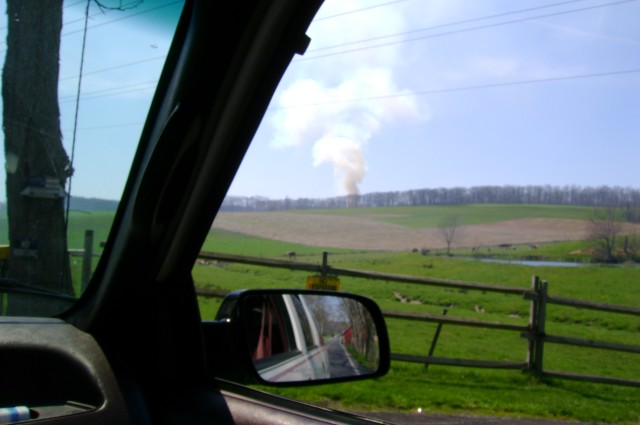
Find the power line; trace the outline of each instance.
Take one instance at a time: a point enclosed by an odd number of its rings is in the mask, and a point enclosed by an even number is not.
[[[135,13],[105,22],[93,25],[87,28],[92,29],[135,17],[145,14],[153,12],[163,8],[168,7],[180,3],[184,3],[185,0],[175,0],[156,7]],[[63,37],[83,32],[85,30],[81,29],[60,34],[62,38]],[[67,25],[86,20],[83,17],[64,23],[64,25]],[[65,7],[69,7],[85,2],[82,0]],[[88,17],[92,18],[99,15],[103,15],[105,13],[96,13]],[[6,29],[6,25],[5,27],[0,27],[0,31]],[[6,42],[0,42],[0,44],[6,44]]]
[[[135,89],[123,90],[115,89],[111,89],[109,93],[92,95],[90,96],[86,96],[81,99],[85,100],[92,100],[100,98],[108,97],[112,97],[118,95],[129,94],[144,91],[152,90],[156,87],[149,86],[147,87],[143,87]],[[64,100],[63,103],[69,102],[71,100]]]
[[[558,12],[511,20],[502,22],[483,25],[445,32],[400,40],[352,49],[307,57],[298,58],[294,62],[306,61],[321,58],[344,54],[357,52],[370,49],[417,41],[425,39],[434,38],[457,34],[467,32],[496,27],[538,19],[568,14],[580,12],[600,8],[614,6],[637,1],[639,0],[623,0],[614,2],[598,5]]]
[[[77,22],[84,22],[85,18],[83,17],[81,18],[79,18],[65,22],[63,24],[63,28],[67,27],[68,26]],[[92,15],[89,16],[90,19],[95,17],[99,15],[103,15],[105,13],[101,12],[97,12]]]
[[[180,0],[164,5],[162,5],[156,8],[140,12],[134,15],[138,16],[137,15],[153,11],[160,8],[180,2],[184,2],[184,0]],[[63,28],[71,24],[78,22],[82,22],[86,19],[84,17],[68,21],[63,24]],[[62,7],[65,9],[84,3],[84,0],[81,0],[73,3]],[[104,15],[104,12],[97,12],[89,16],[90,19],[99,15]],[[72,32],[62,34],[61,36],[64,36],[75,33],[81,32],[84,30],[77,30]],[[8,27],[4,26],[0,28],[0,30],[4,30]],[[106,23],[94,25],[97,26],[106,25]],[[95,4],[99,4],[97,0]],[[136,6],[141,3],[139,1]],[[107,23],[114,22],[115,21],[110,21]],[[93,28],[93,26],[89,28]]]
[[[534,17],[492,24],[464,29],[443,33],[427,35],[423,37],[370,46],[344,51],[336,52],[308,57],[297,58],[294,62],[314,59],[379,47],[427,38],[444,36],[461,32],[469,31],[518,22],[535,19],[542,17],[554,16],[555,14],[541,15]],[[493,17],[525,12],[526,11],[576,2],[585,0],[569,0],[551,5],[513,11],[500,14],[481,17],[445,24],[425,28],[406,32],[407,33],[413,33],[426,30],[486,19]],[[163,55],[138,61],[126,63],[85,73],[84,75],[90,75],[136,65],[151,61],[159,60],[163,60],[167,57]],[[574,13],[589,9],[637,1],[639,0],[623,0],[617,2],[560,12],[558,14]],[[309,52],[329,49],[357,43],[401,35],[406,33],[399,33],[386,36],[382,36],[369,39],[311,50]],[[77,78],[77,76],[61,77],[60,81]]]
[[[425,90],[406,93],[384,95],[331,101],[287,106],[274,107],[269,109],[280,110],[293,109],[309,107],[324,106],[337,104],[387,99],[403,97],[428,95],[429,94],[437,94],[467,91],[496,88],[553,82],[593,78],[640,73],[640,68],[633,69],[605,72],[545,78],[486,84],[451,88]]]
[[[393,94],[331,101],[287,106],[278,106],[270,107],[269,110],[282,110],[309,107],[324,106],[336,104],[380,100],[403,97],[459,92],[515,86],[533,84],[538,84],[551,82],[575,80],[593,78],[640,73],[640,68],[634,69],[595,73],[564,76],[506,82],[448,88],[417,91],[406,93]],[[126,94],[139,91],[147,90],[151,87],[121,91],[116,91],[119,89],[111,89],[114,93],[106,93],[102,95],[91,96],[88,100],[104,97],[108,97],[112,94]],[[103,128],[109,128],[117,126],[132,125],[135,124],[114,124]],[[82,128],[79,130],[96,129],[104,127],[96,127],[94,128]]]
[[[63,6],[64,9],[75,6],[79,4],[81,4],[85,2],[85,0],[80,0],[74,3]]]
[[[85,127],[79,128],[76,130],[80,131],[84,131],[101,130],[114,128],[129,127],[140,127],[145,123],[141,122],[137,122],[139,123],[129,123],[111,124],[99,126]],[[62,131],[72,131],[67,129]]]
[[[336,45],[321,47],[308,50],[309,53],[318,51],[334,49],[335,48],[372,41],[401,36],[431,30],[464,24],[490,19],[516,14],[523,13],[546,8],[556,7],[567,4],[586,1],[584,0],[568,0],[551,4],[529,8],[510,11],[496,14],[473,18],[442,24],[435,25],[419,29],[412,30],[364,39],[350,42],[343,43]]]
[[[125,85],[107,89],[97,90],[89,92],[84,92],[82,98],[85,99],[91,99],[96,97],[100,97],[114,93],[118,94],[124,90],[125,90],[129,90],[124,93],[127,93],[137,91],[141,91],[149,89],[152,84],[154,88],[157,84],[158,80],[152,80],[150,81],[142,82]],[[73,101],[76,99],[70,95],[68,96],[61,96],[58,100],[62,103]],[[133,88],[131,87],[140,87],[132,91],[127,89]],[[145,86],[141,87],[138,86]]]
[[[89,12],[91,0],[86,0],[85,17],[85,21],[83,34],[79,70],[74,117],[73,131],[72,136],[71,153],[69,167],[71,171],[68,178],[67,192],[69,195],[67,198],[65,220],[65,233],[68,229],[70,205],[70,200],[72,191],[73,173],[73,168],[75,156],[75,150],[77,138],[77,127],[79,111],[83,71],[86,45],[88,20],[89,20]]]
[[[159,60],[163,60],[167,57],[165,55],[144,59],[138,61],[130,62],[118,65],[112,67],[104,68],[96,70],[90,72],[86,72],[83,74],[84,76],[89,75],[111,71],[117,69],[121,69],[126,67],[133,66],[148,62]],[[75,76],[64,77],[59,79],[61,81],[78,78],[76,74]]]
[[[362,8],[326,16],[314,19],[313,21],[316,22],[324,20],[331,19],[351,14],[358,13],[372,9],[386,6],[406,1],[408,0],[396,0],[392,1]]]
[[[156,7],[135,13],[129,14],[129,15],[114,19],[113,20],[97,24],[91,26],[89,29],[93,29],[99,27],[112,24],[120,21],[133,18],[138,16],[156,11],[160,9],[174,5],[180,3],[184,3],[184,0],[176,0]],[[62,36],[66,36],[82,32],[82,30],[76,30],[61,34]]]

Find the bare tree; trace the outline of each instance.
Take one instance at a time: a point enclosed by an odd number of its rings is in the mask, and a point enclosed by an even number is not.
[[[458,216],[452,215],[444,218],[438,225],[438,232],[441,238],[446,244],[446,254],[450,255],[451,246],[456,237],[459,236],[459,230],[460,222]]]
[[[618,209],[611,207],[606,208],[594,208],[591,218],[589,222],[588,236],[595,244],[593,259],[597,261],[602,261],[611,263],[616,261],[615,255],[616,241],[622,229],[622,225],[620,219],[620,213]]]
[[[640,251],[640,235],[636,234],[632,234],[634,235],[625,236],[623,244],[623,250],[628,260],[636,261],[639,259]]]

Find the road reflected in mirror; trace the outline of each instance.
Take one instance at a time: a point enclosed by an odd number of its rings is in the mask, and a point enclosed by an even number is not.
[[[245,297],[243,311],[246,337],[253,363],[261,378],[269,382],[291,382],[343,378],[372,374],[378,370],[380,361],[380,350],[375,323],[367,307],[360,302],[340,295],[261,294]]]

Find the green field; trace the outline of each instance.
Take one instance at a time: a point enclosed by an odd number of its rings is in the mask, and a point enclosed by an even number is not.
[[[517,372],[431,365],[428,369],[421,365],[394,361],[389,375],[374,381],[276,391],[281,394],[328,406],[355,411],[414,411],[487,415],[541,417],[610,423],[638,423],[640,388],[549,379],[538,382],[529,375]],[[471,250],[459,250],[451,257],[392,252],[335,249],[328,247],[330,266],[528,288],[534,274],[549,282],[550,295],[635,307],[640,304],[640,269],[633,267],[535,267],[510,264],[483,263],[470,258]],[[448,307],[448,316],[511,324],[527,325],[530,304],[516,296],[348,278],[341,278],[341,290],[370,296],[385,310],[398,310],[439,314]],[[635,345],[640,345],[640,320],[631,316],[549,305],[547,328],[549,334]],[[445,325],[435,352],[435,356],[483,360],[524,362],[527,342],[516,333]],[[547,344],[545,348],[545,369],[640,380],[640,363],[637,355],[604,350]],[[193,274],[198,286],[219,289],[305,287],[305,273],[241,265],[213,263],[194,267]],[[528,217],[523,207],[515,206],[472,206],[470,212],[461,207],[432,207],[385,209],[312,211],[324,214],[377,215],[379,220],[393,220],[406,226],[431,226],[439,221],[424,216],[430,213],[446,215],[455,210],[469,224]],[[211,232],[203,250],[282,259],[286,251],[295,249],[298,262],[320,264],[323,249],[263,239],[216,229]],[[426,356],[436,328],[434,324],[387,319],[393,352]],[[522,245],[515,251],[495,252],[496,257],[589,261],[585,254],[567,254],[589,248],[588,241],[549,243],[535,250]],[[533,209],[536,217],[587,219],[590,208],[557,208],[545,206]],[[201,310],[204,318],[213,318],[218,304],[217,300],[201,299]],[[398,293],[416,304],[400,303],[394,293]]]
[[[93,244],[94,258],[92,263],[94,268],[102,251],[101,242],[106,241],[114,216],[114,211],[72,211],[69,215],[68,244],[68,250],[83,250],[85,241],[85,232],[92,229],[94,233],[93,240]],[[71,272],[74,287],[75,295],[79,296],[81,292],[82,257],[73,255],[70,259]],[[9,244],[8,231],[8,222],[5,214],[0,214],[0,244]]]
[[[589,207],[569,206],[532,205],[517,204],[513,205],[491,204],[475,204],[473,205],[434,206],[398,207],[388,207],[344,209],[310,210],[300,211],[301,214],[358,215],[377,216],[377,220],[393,223],[412,228],[424,228],[437,227],[446,217],[457,216],[463,225],[492,223],[501,221],[525,218],[556,218],[585,220],[589,219],[593,209]]]
[[[375,410],[412,412],[419,408],[424,412],[555,418],[608,423],[638,423],[640,416],[640,388],[547,379],[538,382],[529,375],[518,372],[431,365],[428,369],[421,365],[394,361],[389,375],[378,379],[353,383],[294,389],[268,390],[322,405],[360,412]],[[535,267],[510,264],[483,263],[473,258],[469,249],[454,251],[454,256],[425,256],[415,253],[321,248],[275,241],[213,229],[201,250],[252,256],[284,259],[286,251],[295,250],[298,262],[321,264],[323,251],[329,251],[329,265],[336,267],[528,288],[533,274],[549,282],[550,294],[583,300],[631,306],[640,306],[640,270],[632,265],[624,267]],[[448,307],[448,317],[459,317],[499,323],[527,325],[530,304],[517,296],[349,278],[342,278],[341,290],[371,296],[383,309],[438,314]],[[466,207],[430,207],[312,211],[316,214],[361,214],[409,227],[433,226],[453,210],[466,223],[483,223],[530,217],[587,219],[590,208],[475,205]],[[527,346],[526,341],[514,332],[444,325],[435,353],[438,357],[524,362]],[[636,317],[549,305],[547,333],[640,346],[640,320]],[[237,264],[210,262],[193,266],[193,277],[198,287],[227,290],[247,288],[304,288],[306,273]],[[640,356],[618,352],[547,344],[545,348],[545,369],[640,380]],[[436,324],[391,319],[387,321],[393,352],[426,356],[435,331]],[[548,243],[536,250],[520,245],[516,251],[494,252],[495,257],[589,261],[585,254],[575,253],[590,247],[587,241]],[[72,213],[69,248],[82,249],[84,230],[92,227],[96,232],[94,249],[99,253],[98,242],[106,239],[113,213],[78,213]],[[200,298],[199,302],[203,319],[213,318],[221,300]],[[80,264],[76,261],[73,278],[77,280]],[[0,229],[6,232],[6,220],[1,218]],[[415,303],[401,303],[397,294]]]
[[[421,365],[393,361],[391,374],[376,381],[313,388],[277,391],[282,394],[325,405],[353,410],[411,410],[421,407],[423,411],[561,418],[605,422],[632,422],[640,416],[640,407],[636,403],[640,390],[632,388],[554,380],[539,382],[516,371],[500,371],[432,366],[427,370]],[[332,266],[421,275],[522,287],[528,287],[531,276],[536,273],[550,282],[551,294],[582,299],[635,306],[640,300],[640,271],[633,269],[592,267],[581,269],[541,268],[507,265],[485,264],[452,258],[425,259],[412,254],[358,253],[332,253],[329,261]],[[529,304],[518,297],[470,291],[449,290],[411,285],[342,278],[341,289],[366,295],[376,300],[382,308],[438,314],[447,306],[450,316],[470,318],[491,322],[527,325]],[[527,342],[512,332],[447,326],[443,328],[435,356],[485,360],[524,361]],[[619,315],[550,306],[547,333],[628,344],[640,345],[640,321]],[[545,349],[545,369],[638,379],[640,368],[637,356],[600,350],[548,345]],[[194,267],[194,278],[198,284],[206,287],[228,289],[275,287],[304,287],[305,273],[238,265],[217,265]],[[426,355],[435,331],[435,325],[397,320],[388,320],[392,352]],[[216,300],[202,300],[202,315],[212,319],[217,306]],[[394,296],[395,291],[422,304],[401,304]],[[309,255],[304,262],[320,263],[320,255]],[[482,306],[484,313],[477,312],[475,306]],[[423,268],[425,261],[429,261],[430,269]]]

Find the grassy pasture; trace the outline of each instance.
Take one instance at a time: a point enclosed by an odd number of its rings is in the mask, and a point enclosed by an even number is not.
[[[537,383],[515,371],[498,371],[432,366],[427,370],[421,365],[393,362],[391,374],[374,382],[345,384],[323,387],[277,391],[283,394],[317,403],[354,410],[411,410],[420,407],[425,411],[552,417],[589,421],[612,422],[632,421],[640,415],[640,408],[633,402],[640,394],[638,389],[554,380]],[[527,288],[531,274],[537,273],[550,281],[552,294],[601,301],[603,292],[608,296],[608,302],[637,306],[640,295],[630,284],[639,282],[638,270],[629,269],[594,268],[595,276],[564,276],[564,269],[475,263],[469,260],[434,259],[428,275],[465,280],[476,272],[474,280]],[[529,304],[515,296],[445,289],[343,278],[342,290],[366,295],[376,300],[382,308],[438,314],[447,305],[450,316],[472,318],[485,321],[526,325]],[[437,356],[483,360],[524,361],[527,343],[517,333],[444,325],[436,351]],[[550,306],[547,330],[551,334],[640,345],[640,320],[619,315]],[[547,344],[545,351],[545,367],[551,370],[604,375],[638,379],[640,372],[638,356],[592,349],[582,349]],[[305,273],[229,264],[194,267],[195,281],[206,286],[231,289],[270,287],[304,287]],[[422,355],[427,353],[436,325],[393,319],[387,321],[393,352]],[[369,256],[364,253],[331,253],[330,265],[393,272],[393,264],[411,265],[425,275],[418,255],[373,253]],[[203,300],[201,305],[203,317],[213,317],[218,304],[215,300]],[[394,291],[423,304],[401,303],[393,296]],[[600,278],[607,281],[610,292],[602,289]],[[483,306],[484,313],[477,312],[474,306]]]
[[[432,366],[427,369],[422,365],[394,361],[389,375],[375,381],[296,389],[281,389],[278,393],[320,404],[355,411],[386,410],[463,413],[512,416],[545,417],[609,423],[636,423],[640,416],[639,389],[617,386],[546,379],[542,383],[518,372]],[[441,278],[528,288],[534,273],[549,282],[551,295],[615,304],[638,306],[640,302],[640,270],[636,268],[590,266],[569,268],[524,266],[513,264],[483,263],[467,258],[469,251],[461,250],[453,257],[420,255],[416,253],[334,249],[329,247],[329,264],[336,267]],[[341,290],[370,296],[384,309],[440,314],[445,307],[449,309],[448,315],[499,323],[527,325],[530,304],[516,296],[348,278],[341,278]],[[629,344],[640,345],[640,319],[622,315],[549,305],[547,328],[549,334]],[[515,332],[444,325],[435,355],[445,357],[524,362],[527,342]],[[640,380],[640,363],[637,355],[602,350],[547,344],[545,348],[545,369]],[[228,289],[278,287],[303,288],[306,277],[304,273],[233,264],[213,264],[193,267],[196,284],[206,287]],[[287,250],[295,250],[299,262],[320,264],[322,249],[262,239],[214,229],[205,246],[205,250],[284,259]],[[432,324],[392,319],[387,321],[393,352],[426,356],[436,327]],[[536,250],[523,246],[514,251],[495,252],[496,256],[507,258],[542,258],[552,260],[586,260],[583,254],[569,253],[588,249],[588,243],[581,241],[544,244]],[[368,209],[355,212],[346,209],[344,214],[380,214],[382,220],[388,220],[396,209]],[[566,218],[588,217],[588,210],[559,208],[559,215]],[[201,310],[204,317],[212,317],[219,303],[214,300],[201,300]],[[422,220],[419,211],[403,225],[413,225]],[[542,207],[538,212],[554,219],[551,207]],[[414,302],[401,303],[396,294]]]
[[[593,209],[589,207],[512,204],[474,204],[472,205],[433,206],[399,207],[384,207],[357,209],[335,209],[298,211],[302,214],[344,215],[353,216],[366,215],[380,221],[392,223],[413,228],[430,228],[437,227],[446,217],[457,216],[461,224],[465,225],[490,223],[525,218],[554,218],[588,220]]]

